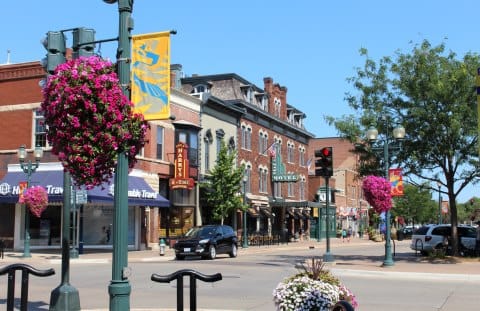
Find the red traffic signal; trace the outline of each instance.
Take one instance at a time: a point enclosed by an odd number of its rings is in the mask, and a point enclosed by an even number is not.
[[[318,176],[329,177],[333,176],[333,152],[332,147],[325,147],[323,148],[314,152],[316,158],[315,161],[315,176]]]

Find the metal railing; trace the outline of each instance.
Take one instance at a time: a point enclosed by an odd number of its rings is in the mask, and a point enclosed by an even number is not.
[[[51,268],[44,270],[39,270],[29,265],[21,263],[16,263],[0,268],[0,275],[8,274],[7,302],[7,311],[14,311],[15,291],[15,275],[17,270],[22,271],[21,287],[20,306],[20,311],[27,311],[28,305],[29,274],[31,274],[39,277],[43,277],[50,276],[55,274],[55,270]]]
[[[218,273],[211,275],[205,275],[194,270],[190,269],[182,269],[168,275],[164,275],[152,274],[150,279],[155,282],[165,283],[169,283],[174,280],[178,281],[177,282],[177,311],[184,311],[183,288],[184,283],[183,278],[185,276],[189,276],[190,280],[190,289],[189,293],[190,301],[190,311],[196,311],[197,307],[196,280],[198,279],[205,282],[214,282],[222,280],[222,275]]]

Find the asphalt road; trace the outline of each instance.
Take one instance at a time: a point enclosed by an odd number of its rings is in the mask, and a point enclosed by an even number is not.
[[[462,264],[442,262],[426,262],[417,257],[409,250],[407,242],[396,243],[395,266],[387,268],[381,266],[385,247],[380,243],[354,241],[350,244],[339,244],[336,240],[331,249],[336,263],[326,265],[348,287],[356,294],[360,307],[356,310],[407,310],[411,311],[448,310],[480,310],[476,299],[480,285],[480,261]],[[153,273],[166,275],[181,269],[193,269],[205,274],[221,273],[223,277],[221,281],[214,283],[197,282],[197,305],[199,310],[274,310],[272,291],[282,279],[297,272],[295,265],[314,256],[322,256],[325,250],[325,243],[309,242],[299,246],[293,245],[276,248],[250,248],[246,250],[240,249],[238,258],[231,258],[221,255],[214,261],[195,259],[176,261],[168,254],[162,258],[151,251],[149,257],[129,259],[129,265],[133,271],[129,279],[132,290],[130,298],[130,310],[176,310],[176,294],[177,290],[175,282],[168,284],[154,282],[149,279]],[[70,284],[77,289],[79,293],[82,310],[108,310],[109,302],[108,287],[111,277],[111,261],[103,256],[91,257],[79,260],[72,260],[70,267]],[[30,277],[30,310],[48,310],[51,291],[60,284],[61,261],[58,256],[45,256],[35,262],[35,266],[41,268],[53,267],[58,272],[55,276],[44,278]],[[0,309],[5,306],[6,288],[6,278],[0,281]],[[188,294],[188,280],[184,282],[185,308],[189,307]]]

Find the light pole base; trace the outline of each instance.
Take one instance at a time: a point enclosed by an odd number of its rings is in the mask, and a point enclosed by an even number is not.
[[[386,259],[388,260],[384,260],[383,264],[382,262],[382,267],[389,267],[394,266],[394,261],[390,259],[391,260]]]
[[[79,293],[78,290],[69,284],[62,284],[51,292],[50,303],[50,307],[49,311],[77,311],[81,310],[80,305]]]
[[[328,252],[326,252],[323,256],[323,261],[326,262],[333,262],[335,261],[334,256],[332,253]]]

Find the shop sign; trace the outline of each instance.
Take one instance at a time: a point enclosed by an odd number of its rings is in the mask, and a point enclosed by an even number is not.
[[[4,183],[0,184],[0,195],[6,196],[7,195],[16,195],[20,196],[26,186],[26,183],[27,182],[20,182],[19,185],[13,185],[13,186],[8,183]],[[52,185],[47,185],[45,186],[44,186],[46,190],[48,195],[59,195],[63,194],[63,187],[59,187]],[[24,183],[25,187],[23,184]]]
[[[134,189],[129,189],[128,192],[127,196],[130,198],[152,199],[156,199],[157,197],[157,193],[155,192],[149,191],[145,189],[141,189],[133,188]],[[114,196],[114,184],[111,184],[109,188],[109,193],[110,195]]]
[[[174,163],[174,170],[175,168],[174,178],[170,178],[170,187],[172,190],[179,189],[186,189],[191,190],[194,186],[194,180],[189,177],[189,169],[188,150],[188,146],[181,142],[176,145],[176,155]]]

